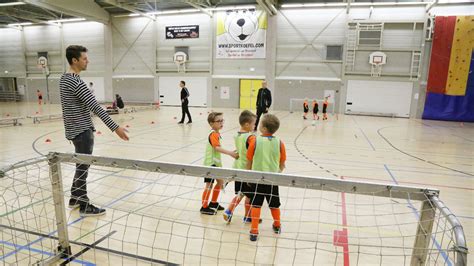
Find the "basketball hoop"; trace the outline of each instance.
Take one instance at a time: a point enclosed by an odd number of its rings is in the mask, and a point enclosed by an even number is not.
[[[42,56],[38,58],[38,68],[42,69],[43,74],[48,75],[49,75],[48,60],[46,57]]]
[[[178,70],[179,73],[181,70],[182,69],[184,73],[186,71],[186,67],[185,62],[186,64],[187,57],[186,53],[179,51],[174,54],[174,61],[177,66]]]
[[[370,54],[369,59],[369,63],[372,65],[371,70],[371,76],[374,77],[381,77],[382,65],[386,64],[386,54],[382,52],[374,52]]]

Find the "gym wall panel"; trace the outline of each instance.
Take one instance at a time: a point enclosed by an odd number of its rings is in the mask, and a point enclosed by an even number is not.
[[[404,21],[424,21],[426,14],[426,8],[423,6],[397,7],[388,7],[374,6],[372,10],[368,7],[357,7],[351,6],[349,17],[349,20],[363,20],[368,22],[373,21],[384,21],[388,22],[393,21],[397,22]]]
[[[27,61],[27,71],[31,74],[37,74],[38,76],[42,76],[42,71],[37,66],[37,52],[46,51],[48,52],[48,65],[51,73],[61,73],[63,70],[63,59],[61,56],[61,48],[60,27],[49,25],[41,25],[39,26],[34,26],[24,27]]]
[[[432,43],[431,57],[429,69],[429,73],[427,91],[435,93],[444,93],[446,88],[451,51],[456,17],[453,16],[449,17],[436,17],[435,21],[436,29]]]
[[[420,50],[422,42],[423,36],[423,24],[417,24],[417,28],[413,30],[413,23],[394,23],[392,24],[388,23],[384,25],[384,30],[382,36],[382,47],[385,49],[393,49],[391,48],[400,49],[409,49]]]
[[[189,106],[198,107],[207,107],[208,77],[189,76],[185,77],[181,76],[159,76],[159,84],[160,102],[162,105],[175,106],[181,106],[180,93],[181,89],[179,86],[179,81],[184,80],[188,89],[190,95],[189,100]]]
[[[195,71],[208,72],[210,69],[211,51],[212,31],[212,18],[211,18],[205,14],[181,14],[179,15],[170,15],[158,17],[157,23],[158,27],[157,64],[157,68],[159,72],[173,72],[177,70],[176,64],[174,63],[173,58],[176,46],[188,46],[189,50],[188,51],[189,60],[186,64],[186,69],[189,71]],[[199,25],[199,38],[191,39],[166,39],[165,30],[167,26],[184,26],[186,25]]]
[[[22,32],[18,30],[14,29],[9,29],[5,28],[0,30],[0,34],[1,38],[0,45],[0,76],[25,76],[24,56],[21,44],[21,36]],[[3,73],[8,70],[10,72],[7,74]]]
[[[346,109],[346,114],[364,114],[383,115],[401,117],[409,117],[413,84],[412,82],[376,81],[370,80],[348,80],[347,88]]]
[[[26,78],[26,91],[27,97],[25,94],[24,98],[34,102],[37,101],[37,96],[36,91],[39,89],[43,94],[43,100],[46,102],[48,99],[46,87],[46,78]],[[56,104],[60,104],[59,85],[59,77],[50,77],[48,80],[48,85],[49,95],[51,103]]]
[[[329,8],[325,9],[293,9],[281,10],[277,17],[277,37],[276,76],[315,77],[340,77],[341,63],[332,63],[328,64],[325,62],[326,54],[326,45],[343,45],[345,37],[346,14],[345,9],[339,8]]]
[[[240,79],[212,79],[212,86],[211,90],[212,94],[212,107],[236,108],[239,108],[240,102],[239,103],[240,95]],[[220,94],[221,87],[230,87],[230,95],[229,99],[221,99]]]
[[[133,102],[148,103],[152,103],[154,99],[154,78],[152,77],[150,78],[113,78],[113,95],[118,94],[123,98],[124,102]]]
[[[340,82],[336,81],[328,81],[306,80],[298,80],[276,80],[276,89],[270,88],[272,91],[273,100],[272,107],[275,110],[289,110],[290,102],[290,98],[297,98],[301,99],[305,98],[314,99],[320,99],[324,98],[324,90],[330,90],[339,91],[341,88]],[[335,110],[338,110],[339,103],[339,93],[336,93],[336,103]]]
[[[113,18],[112,23],[113,60],[113,70],[115,75],[137,75],[142,74],[155,75],[155,60],[156,56],[155,45],[155,30],[154,21],[145,17],[128,17],[124,18]]]
[[[105,70],[105,64],[104,25],[96,22],[82,22],[80,23],[65,23],[63,27],[64,49],[71,45],[80,45],[85,46],[88,50],[88,57],[90,62],[87,70],[83,75],[103,74]],[[67,67],[67,61],[64,57],[64,62]]]

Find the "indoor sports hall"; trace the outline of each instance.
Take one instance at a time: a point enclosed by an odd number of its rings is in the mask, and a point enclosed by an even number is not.
[[[0,265],[424,265],[473,265],[474,207],[474,3],[469,0],[327,0],[95,0],[73,1],[49,0],[0,0]]]

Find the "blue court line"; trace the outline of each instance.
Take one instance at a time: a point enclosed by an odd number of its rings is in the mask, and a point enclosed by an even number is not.
[[[27,249],[30,251],[42,254],[47,255],[50,257],[55,255],[55,254],[48,252],[43,251],[38,249],[27,247],[15,244],[5,241],[0,240],[0,243],[6,245],[11,246],[16,248],[20,247],[19,248]],[[74,262],[82,265],[93,266],[97,265],[96,264],[89,262],[81,260],[75,260]]]
[[[452,263],[448,256],[444,250],[442,250],[441,246],[438,242],[433,235],[431,235],[432,241],[433,239],[434,244],[438,250],[441,254],[447,264],[447,265],[452,266]],[[416,207],[412,204],[410,199],[407,199],[407,201],[409,205],[409,207],[417,218],[419,220],[420,217],[418,211]],[[395,184],[399,185],[399,184],[395,177],[385,163],[384,165],[385,169],[389,174],[391,177],[391,178]]]

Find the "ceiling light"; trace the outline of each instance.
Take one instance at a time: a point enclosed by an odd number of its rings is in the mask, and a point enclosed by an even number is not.
[[[256,8],[255,5],[238,5],[234,6],[225,6],[213,8],[209,8],[205,10],[216,11],[220,11],[233,10],[250,9],[254,9]]]
[[[25,22],[23,23],[16,23],[8,24],[8,26],[26,26],[34,24],[31,22]]]
[[[49,20],[48,23],[57,23],[72,22],[83,21],[86,19],[84,18],[74,18],[70,19],[65,19],[53,20]]]
[[[8,3],[0,3],[0,7],[5,6],[12,6],[19,5],[23,5],[26,3],[22,2],[10,2]]]

